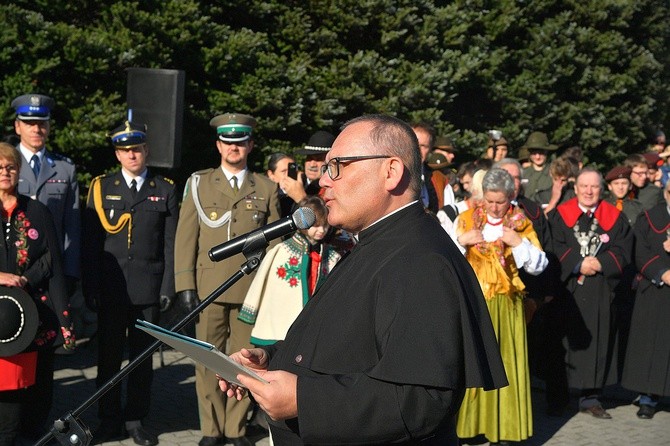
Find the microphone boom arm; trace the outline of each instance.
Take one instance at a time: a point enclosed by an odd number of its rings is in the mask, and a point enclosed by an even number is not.
[[[38,446],[46,445],[53,436],[62,446],[89,446],[92,440],[92,435],[90,430],[78,417],[87,409],[124,378],[142,362],[151,356],[161,345],[163,341],[157,340],[111,378],[90,397],[76,408],[55,421],[49,433],[40,438],[36,444]],[[261,233],[248,238],[242,251],[247,261],[241,265],[240,269],[216,289],[195,308],[180,321],[170,328],[171,331],[179,331],[195,319],[199,313],[244,276],[250,274],[257,269],[265,253],[265,249],[269,243]]]

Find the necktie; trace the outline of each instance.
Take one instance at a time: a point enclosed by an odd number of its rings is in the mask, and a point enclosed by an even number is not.
[[[232,183],[232,187],[235,192],[237,193],[239,190],[238,184],[238,180],[236,176],[233,176],[231,179]]]
[[[34,154],[31,159],[32,169],[34,173],[36,178],[39,176],[40,169],[41,165],[40,159],[39,159],[38,155]]]
[[[137,183],[135,179],[133,179],[130,184],[130,189],[132,197],[135,198],[137,193]]]
[[[617,199],[616,202],[616,208],[620,211],[624,210],[623,209],[623,200],[621,199]]]

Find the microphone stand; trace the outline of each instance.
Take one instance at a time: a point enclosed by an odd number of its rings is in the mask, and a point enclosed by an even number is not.
[[[90,430],[78,417],[133,370],[143,361],[151,356],[161,345],[163,341],[157,340],[138,356],[130,362],[77,408],[69,412],[64,416],[54,421],[53,426],[49,432],[39,439],[35,446],[45,445],[53,437],[63,446],[88,446],[92,440],[92,434]],[[193,310],[180,321],[170,328],[171,331],[179,331],[196,318],[200,312],[244,276],[252,273],[259,265],[265,254],[265,249],[268,245],[267,240],[262,243],[255,243],[245,248],[242,252],[247,260],[232,276],[216,289]]]

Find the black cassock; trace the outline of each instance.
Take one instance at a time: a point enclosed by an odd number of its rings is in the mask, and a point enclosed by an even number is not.
[[[275,445],[296,444],[411,444],[421,438],[434,437],[424,444],[440,444],[440,440],[455,435],[455,419],[466,387],[498,388],[507,384],[494,332],[482,293],[471,268],[436,220],[426,213],[420,203],[414,203],[361,232],[357,246],[339,263],[296,320],[284,340],[269,350],[272,357],[270,369],[281,369],[297,374],[298,418],[270,424]]]
[[[564,302],[564,343],[566,350],[566,364],[570,386],[581,389],[597,389],[616,382],[616,323],[613,313],[614,290],[620,279],[624,267],[629,264],[633,246],[633,236],[626,217],[611,204],[601,201],[591,217],[578,208],[577,199],[573,198],[557,207],[549,216],[553,240],[554,254],[558,257],[561,267],[561,280],[567,292]],[[605,239],[595,256],[602,266],[602,271],[592,276],[583,278],[583,285],[579,284],[579,269],[583,257],[580,253],[581,247],[575,235],[575,225],[578,224],[579,231],[589,233],[595,218],[597,222],[594,232],[596,240]]]
[[[670,284],[661,284],[661,275],[670,268],[670,255],[663,248],[663,242],[667,239],[670,228],[670,216],[666,204],[656,206],[638,217],[634,230],[636,241],[636,263],[642,277],[638,287],[632,319],[622,383],[624,387],[643,393],[665,396],[670,395],[670,331],[667,327],[670,316]]]

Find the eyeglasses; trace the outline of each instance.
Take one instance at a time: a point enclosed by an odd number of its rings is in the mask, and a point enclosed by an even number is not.
[[[345,163],[363,160],[390,158],[390,155],[361,155],[363,156],[358,156],[336,157],[329,160],[326,164],[322,166],[321,171],[322,175],[327,172],[331,179],[335,180],[339,177],[340,173],[340,166]]]
[[[3,170],[7,171],[7,173],[12,174],[17,172],[17,166],[11,164],[4,166],[0,165],[0,172],[4,171]]]

